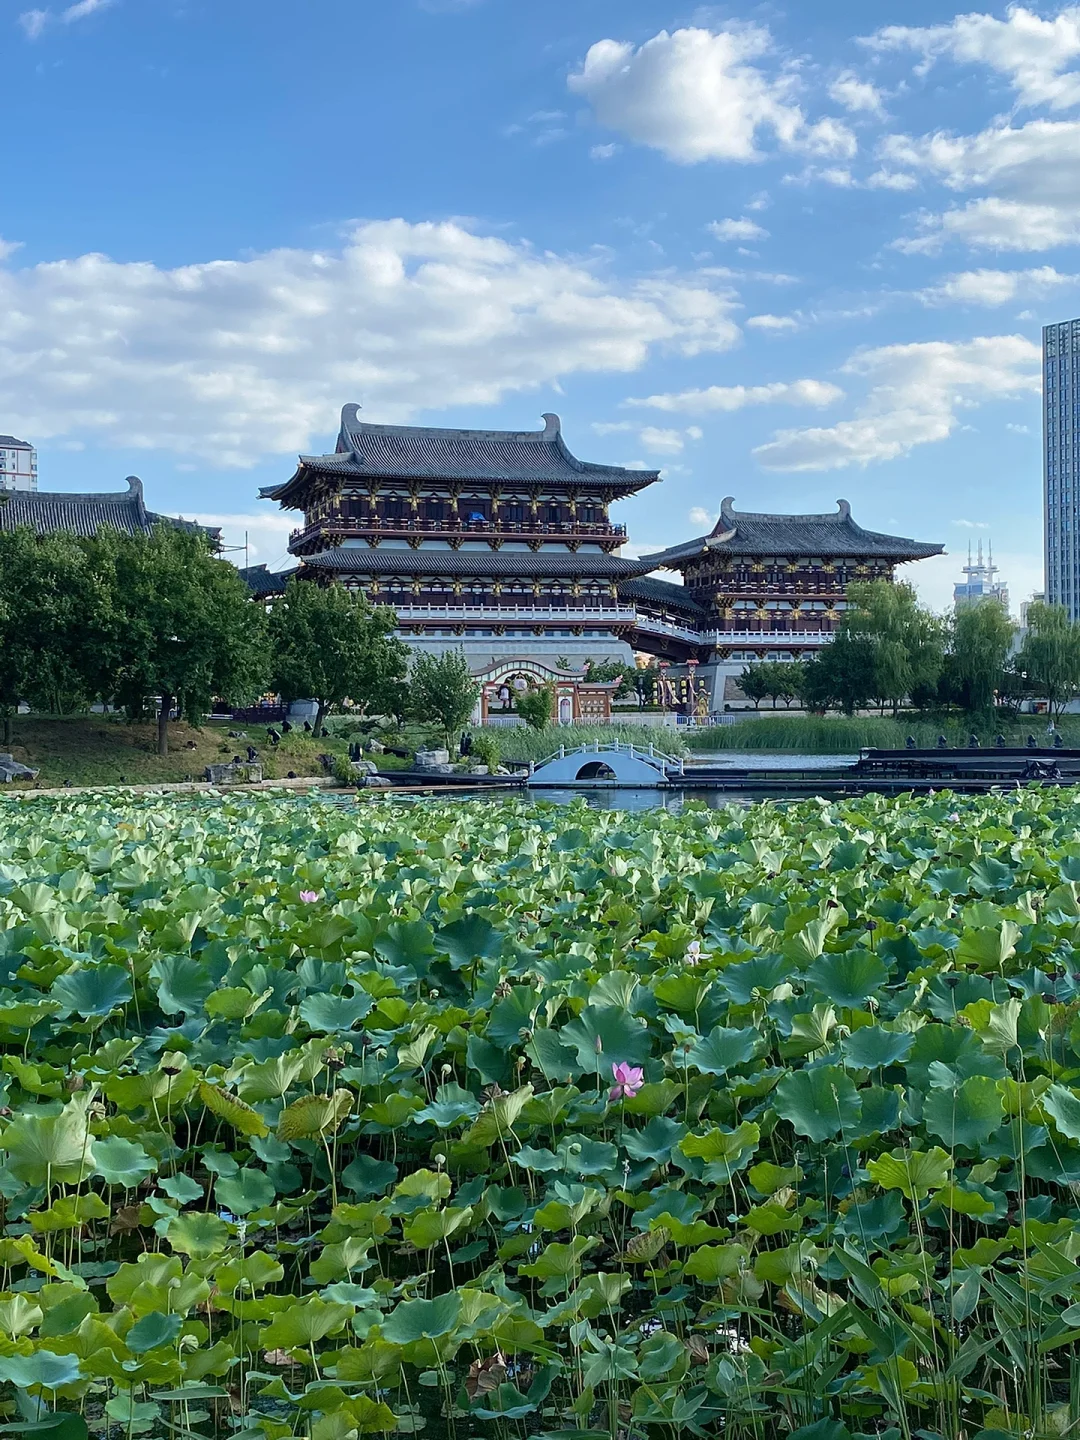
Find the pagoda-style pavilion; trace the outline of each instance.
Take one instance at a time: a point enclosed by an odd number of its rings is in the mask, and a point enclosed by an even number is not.
[[[564,443],[558,416],[546,415],[542,432],[515,432],[376,425],[360,421],[358,405],[345,405],[335,453],[302,457],[293,478],[261,494],[304,513],[304,523],[292,533],[289,546],[305,576],[335,580],[397,610],[402,634],[415,648],[439,650],[460,645],[476,668],[523,656],[633,661],[629,641],[638,620],[634,605],[620,600],[618,582],[644,573],[645,567],[616,555],[626,538],[625,527],[610,521],[609,505],[656,482],[660,473],[587,463],[576,458]]]
[[[865,530],[852,519],[849,502],[840,499],[836,513],[801,515],[778,515],[735,511],[732,497],[724,498],[716,527],[708,535],[641,558],[647,568],[681,571],[687,597],[699,607],[700,617],[693,625],[708,644],[696,656],[702,662],[697,681],[710,687],[710,709],[721,709],[724,702],[743,698],[733,682],[748,662],[808,659],[831,640],[847,606],[846,591],[850,583],[880,579],[893,580],[897,565],[942,553],[944,547]]]

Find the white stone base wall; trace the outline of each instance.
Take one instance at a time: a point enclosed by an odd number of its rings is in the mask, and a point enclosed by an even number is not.
[[[409,635],[401,637],[408,646],[419,653],[439,655],[451,650],[463,652],[472,670],[478,671],[498,662],[534,659],[554,668],[557,657],[565,657],[570,663],[570,670],[579,669],[584,661],[625,663],[629,671],[635,667],[633,652],[627,643],[614,637],[598,638],[575,637],[561,638],[472,637],[468,636],[423,638]]]

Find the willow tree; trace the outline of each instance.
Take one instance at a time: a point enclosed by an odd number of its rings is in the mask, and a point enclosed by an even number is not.
[[[966,711],[982,714],[992,709],[996,693],[1003,688],[1006,662],[1014,639],[1015,627],[1004,606],[996,599],[988,597],[959,607],[953,623],[952,654],[952,670],[959,687],[961,701]]]
[[[1080,623],[1072,621],[1063,606],[1032,602],[1028,610],[1026,635],[1017,659],[1017,668],[1027,675],[1029,685],[1047,701],[1051,717],[1061,714],[1066,704],[1080,693]]]

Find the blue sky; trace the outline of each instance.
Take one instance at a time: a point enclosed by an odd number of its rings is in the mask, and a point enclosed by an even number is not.
[[[156,509],[223,520],[231,540],[248,528],[258,560],[282,564],[289,520],[255,500],[258,487],[289,475],[297,452],[332,448],[341,404],[359,400],[370,420],[537,429],[542,411],[559,411],[568,443],[582,458],[664,468],[664,482],[621,507],[637,552],[659,548],[709,528],[725,494],[741,509],[827,510],[843,495],[863,524],[946,544],[952,555],[909,571],[931,603],[944,606],[969,539],[991,538],[1016,603],[1041,583],[1040,324],[1080,312],[1080,6],[961,10],[928,0],[682,7],[647,0],[227,0],[0,1],[4,94],[0,139],[0,426],[39,444],[43,489],[115,489],[138,472]]]

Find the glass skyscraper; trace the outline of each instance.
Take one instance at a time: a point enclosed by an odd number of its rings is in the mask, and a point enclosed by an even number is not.
[[[1080,619],[1080,319],[1043,327],[1044,510],[1046,598],[1049,603],[1065,605],[1072,620]]]

